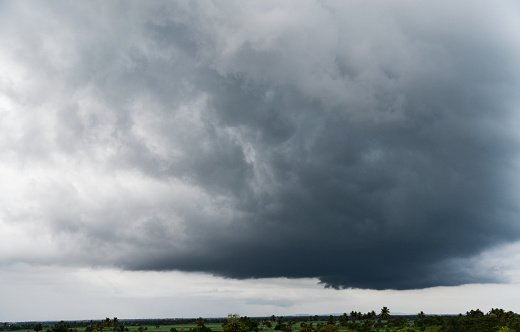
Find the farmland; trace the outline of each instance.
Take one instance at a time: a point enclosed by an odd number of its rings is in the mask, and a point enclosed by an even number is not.
[[[317,315],[305,317],[298,316],[244,317],[234,314],[224,318],[153,319],[145,320],[120,320],[116,318],[96,321],[64,322],[45,322],[3,323],[0,327],[0,331],[55,332],[273,332],[277,331],[286,332],[442,332],[520,332],[520,316],[513,312],[500,309],[493,309],[486,313],[479,310],[470,310],[464,314],[454,315],[427,315],[422,312],[417,315],[390,315],[388,308],[384,307],[378,316],[374,311],[364,314],[353,311],[349,314],[322,316]]]

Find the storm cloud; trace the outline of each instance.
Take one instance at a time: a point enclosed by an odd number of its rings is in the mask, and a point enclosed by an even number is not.
[[[0,177],[4,187],[0,196],[0,263],[56,264],[86,266],[114,266],[130,270],[172,270],[204,272],[231,278],[318,277],[324,285],[337,288],[405,289],[505,281],[500,272],[474,263],[476,258],[492,248],[520,240],[518,194],[520,46],[518,39],[520,7],[515,2],[447,2],[377,1],[199,2],[8,2],[1,4],[0,98]]]

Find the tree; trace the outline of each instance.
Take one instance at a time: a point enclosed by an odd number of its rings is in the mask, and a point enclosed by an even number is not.
[[[286,329],[286,324],[284,322],[284,318],[283,316],[279,316],[278,321],[277,319],[277,324],[274,329],[277,330],[284,330],[285,327]]]
[[[505,309],[493,308],[488,312],[488,315],[492,315],[493,314],[498,318],[501,320],[503,320],[506,316],[506,312],[503,310]]]
[[[408,325],[408,319],[402,316],[399,316],[395,318],[389,320],[387,325],[390,326],[401,328],[403,327],[407,327]]]
[[[342,327],[346,326],[347,323],[349,319],[347,313],[343,313],[343,314],[339,316],[339,318],[340,326]]]
[[[222,332],[248,332],[249,330],[247,326],[240,320],[240,316],[237,314],[229,314],[227,319],[222,326],[223,328]]]
[[[484,313],[479,309],[475,309],[477,310],[472,310],[468,312],[466,312],[466,315],[471,318],[479,318],[484,316]]]
[[[104,323],[102,322],[97,322],[93,327],[91,324],[90,329],[90,331],[93,332],[103,332],[104,328]]]
[[[42,323],[38,323],[34,325],[33,328],[34,331],[37,332],[41,331],[43,328]]]
[[[52,332],[68,332],[69,328],[69,324],[63,321],[58,322],[60,323],[55,324],[52,328]]]
[[[105,327],[107,331],[111,329],[110,328],[113,324],[113,322],[109,319],[111,318],[106,317],[105,321],[104,322],[104,329]]]
[[[123,324],[119,322],[118,318],[116,317],[115,316],[110,324],[112,328],[113,332],[121,332],[125,331],[125,328]]]
[[[373,323],[368,320],[365,320],[359,327],[357,331],[360,332],[367,332],[371,331],[372,324]]]
[[[304,323],[301,323],[300,328],[300,332],[313,332],[313,329],[312,322],[308,324]]]
[[[423,311],[422,311],[418,314],[418,318],[421,319],[425,318],[426,317]]]
[[[196,319],[196,324],[199,331],[200,331],[201,328],[205,327],[204,319],[201,317],[200,317]]]
[[[196,328],[190,329],[190,331],[203,332],[210,332],[211,330],[211,329],[205,326],[205,322],[203,318],[201,317],[200,317],[196,319]]]
[[[387,320],[391,317],[390,315],[390,311],[386,306],[381,309],[381,311],[380,316],[382,320]]]
[[[255,332],[259,331],[258,327],[259,325],[259,321],[251,319],[250,317],[244,316],[245,317],[240,317],[240,321],[247,327],[248,331],[252,331]]]

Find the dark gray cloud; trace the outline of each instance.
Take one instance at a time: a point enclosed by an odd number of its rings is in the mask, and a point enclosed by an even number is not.
[[[72,175],[55,177],[58,183],[45,182],[50,189],[60,188],[49,198],[38,192],[32,195],[43,223],[58,244],[74,238],[79,248],[68,253],[22,259],[117,265],[125,269],[202,271],[233,278],[318,277],[326,286],[405,289],[501,281],[499,272],[472,267],[472,259],[491,247],[519,240],[516,175],[519,143],[515,114],[520,73],[517,62],[520,49],[511,36],[513,2],[497,7],[466,2],[419,5],[401,1],[389,4],[370,2],[344,4],[313,2],[274,4],[255,2],[235,6],[221,3],[124,3],[71,6],[65,3],[22,5],[9,9],[14,18],[22,16],[23,8],[30,8],[40,35],[19,29],[12,42],[17,45],[6,58],[31,52],[18,63],[35,77],[34,83],[1,89],[18,105],[27,105],[20,138],[13,148],[13,163],[82,170],[81,174],[94,174],[95,183],[82,183]],[[42,105],[52,122],[38,113],[35,105]],[[37,18],[42,9],[52,20]],[[49,94],[31,88],[48,86]]]

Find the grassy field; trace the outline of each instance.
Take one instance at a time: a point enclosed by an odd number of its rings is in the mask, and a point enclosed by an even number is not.
[[[188,332],[190,328],[195,328],[197,324],[193,323],[191,324],[187,324],[165,325],[161,325],[157,328],[156,326],[148,325],[143,325],[141,326],[146,329],[142,332],[170,332],[170,328],[176,328],[178,332]],[[217,332],[222,331],[222,323],[205,323],[206,327],[210,328],[212,332],[214,331]],[[125,325],[129,330],[129,332],[138,332],[138,327],[140,326]],[[79,327],[75,328],[78,332],[85,332],[85,327]],[[33,332],[35,331],[30,331]]]
[[[196,328],[196,324],[180,324],[176,325],[169,325],[159,326],[159,329],[154,326],[142,326],[147,328],[147,332],[170,332],[171,327],[172,328],[176,328],[178,332],[185,332],[189,331],[190,328]],[[220,323],[206,323],[205,326],[211,329],[212,332],[215,331],[215,332],[222,331],[222,324]],[[138,327],[139,326],[128,326],[130,332],[136,332]]]
[[[156,326],[148,325],[143,325],[143,328],[147,328],[142,332],[170,332],[170,328],[176,328],[178,332],[188,332],[190,328],[196,328],[196,323],[188,324],[165,325],[161,325],[157,328]],[[205,323],[205,326],[211,329],[212,332],[218,332],[222,331],[222,323]],[[125,325],[129,330],[129,332],[138,332],[138,326]],[[299,331],[300,327],[300,323],[298,323],[293,325],[293,331]],[[264,330],[260,329],[261,332],[276,332],[273,328],[270,329],[266,328]],[[79,327],[75,329],[79,332],[85,332],[85,328]],[[274,322],[273,327],[277,324]],[[29,332],[34,332],[33,330]]]
[[[403,332],[426,332],[455,331],[472,332],[476,331],[485,332],[520,332],[520,315],[513,312],[500,309],[492,309],[487,315],[478,309],[466,312],[466,315],[425,315],[421,312],[418,316],[404,315],[382,320],[378,318],[356,320],[350,319],[346,321],[346,315],[342,315],[338,318],[331,315],[324,321],[323,316],[319,317],[315,315],[311,326],[307,319],[296,317],[285,317],[281,331],[288,332]],[[106,320],[67,322],[31,322],[0,325],[0,332],[26,332],[52,332],[86,332],[85,326],[89,324],[89,330],[95,328],[102,332],[120,331],[123,329],[127,332],[169,332],[173,328],[178,332],[197,332],[197,318],[165,319],[119,320],[106,318]],[[248,330],[262,332],[280,332],[273,329],[279,322],[272,323],[272,327],[268,328],[261,323],[265,318],[259,317],[255,318],[243,317],[232,315],[227,319],[235,322],[232,326],[235,330]],[[204,322],[208,332],[222,332],[222,324],[226,319],[220,318],[208,318]],[[288,326],[292,326],[292,331],[288,330]],[[256,327],[259,322],[258,329]]]
[[[163,325],[161,325],[157,328],[158,327],[151,325],[143,325],[144,331],[142,332],[170,332],[170,328],[176,328],[178,332],[188,332],[190,328],[196,328],[196,323],[190,324]],[[206,327],[210,328],[212,332],[218,332],[222,331],[222,323],[205,323]],[[393,331],[397,328],[386,328],[372,328],[372,332],[380,332]],[[138,332],[138,326],[125,325],[129,330],[129,332]],[[292,326],[292,331],[299,331],[300,327],[300,321]],[[260,332],[278,332],[273,329],[263,328],[265,329],[260,328]],[[85,332],[85,328],[75,328],[79,332]],[[347,328],[340,328],[340,332],[343,331],[347,331]],[[431,329],[427,328],[424,332],[427,332]],[[416,332],[420,329],[415,328]],[[317,321],[312,324],[316,325]],[[325,321],[320,323],[326,323]],[[274,326],[276,323],[272,325]]]

